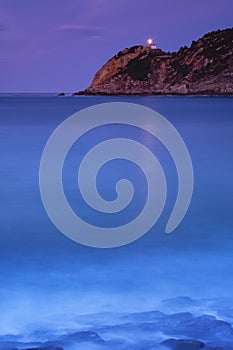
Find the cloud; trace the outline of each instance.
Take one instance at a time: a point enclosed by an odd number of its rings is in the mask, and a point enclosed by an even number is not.
[[[83,36],[102,36],[103,34],[104,28],[96,26],[81,25],[71,24],[67,24],[56,27],[56,30],[61,31],[67,31],[74,32]]]

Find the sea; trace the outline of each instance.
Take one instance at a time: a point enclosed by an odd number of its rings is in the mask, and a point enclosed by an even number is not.
[[[199,349],[201,344],[207,348],[233,349],[233,180],[233,97],[194,96],[58,96],[54,94],[0,94],[1,198],[0,237],[0,349],[55,348],[72,349],[179,349]],[[42,156],[52,134],[74,114],[92,106],[105,106],[110,104],[114,110],[115,103],[143,107],[158,112],[176,129],[185,144],[191,160],[193,172],[193,189],[191,201],[183,218],[173,232],[166,234],[166,226],[178,195],[178,186],[187,186],[179,182],[173,157],[162,142],[146,130],[114,121],[110,115],[108,124],[91,128],[92,118],[82,119],[75,127],[86,130],[71,146],[63,164],[62,177],[64,193],[74,213],[94,228],[101,227],[107,232],[115,227],[125,227],[144,210],[148,195],[147,178],[140,166],[122,156],[127,147],[119,147],[120,155],[106,162],[99,171],[96,181],[99,196],[110,202],[117,199],[116,183],[123,178],[129,180],[134,189],[134,193],[128,206],[116,213],[101,213],[86,203],[79,188],[78,175],[79,167],[86,154],[100,143],[113,139],[124,140],[128,138],[149,149],[158,159],[166,179],[167,187],[165,202],[157,221],[151,224],[145,233],[130,242],[114,247],[94,247],[71,239],[61,231],[49,214],[41,195],[40,178]],[[48,186],[52,185],[53,167],[48,171]],[[85,176],[87,183],[92,174],[91,166]],[[62,147],[54,151],[55,164]],[[187,164],[183,163],[179,171],[185,171]],[[128,232],[133,235],[133,229],[129,226]],[[88,195],[93,196],[86,184]],[[57,200],[55,195],[54,204],[56,209]]]

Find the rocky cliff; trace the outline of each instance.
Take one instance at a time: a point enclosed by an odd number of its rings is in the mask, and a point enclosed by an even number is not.
[[[76,94],[105,94],[109,95],[122,94],[138,94],[142,95],[163,94],[179,94],[183,95],[192,94],[225,95],[233,95],[233,28],[229,29],[215,31],[205,35],[197,41],[193,41],[190,47],[181,47],[178,52],[171,53],[145,46],[136,46],[124,49],[105,63],[101,69],[96,73],[90,87],[83,91]]]

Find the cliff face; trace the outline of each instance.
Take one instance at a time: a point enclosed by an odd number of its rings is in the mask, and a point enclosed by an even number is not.
[[[206,34],[200,39],[192,43],[191,47],[182,47],[178,52],[170,53],[166,53],[159,49],[154,50],[149,47],[143,46],[136,46],[125,49],[110,59],[95,75],[90,87],[80,94],[88,94],[206,94],[233,95],[233,28],[230,29],[220,30]]]

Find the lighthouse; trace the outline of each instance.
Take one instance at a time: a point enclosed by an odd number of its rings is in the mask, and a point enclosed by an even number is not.
[[[147,41],[148,44],[151,49],[155,50],[157,47],[156,48],[156,44],[153,43],[153,39],[151,38],[150,37]]]

